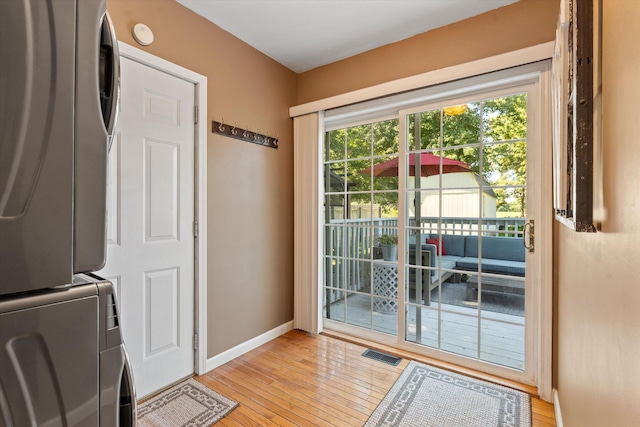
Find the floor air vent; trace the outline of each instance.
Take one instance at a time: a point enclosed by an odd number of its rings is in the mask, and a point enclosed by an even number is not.
[[[361,355],[366,357],[386,363],[394,366],[398,365],[402,359],[398,357],[383,353],[374,350],[368,349]]]

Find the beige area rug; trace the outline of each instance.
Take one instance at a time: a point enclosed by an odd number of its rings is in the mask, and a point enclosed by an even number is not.
[[[210,426],[224,417],[239,404],[227,398],[208,388],[194,379],[188,379],[176,385],[145,402],[138,407],[138,427],[201,427]]]
[[[529,394],[411,361],[393,386],[364,426],[442,427],[480,427],[491,426],[514,427],[531,427],[531,406]]]

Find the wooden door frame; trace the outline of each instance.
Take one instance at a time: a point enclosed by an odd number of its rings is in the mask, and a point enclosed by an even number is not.
[[[196,120],[194,138],[194,193],[194,220],[198,222],[198,230],[194,245],[194,332],[197,337],[194,341],[195,348],[194,370],[198,375],[206,373],[207,347],[207,203],[206,185],[207,179],[207,172],[206,168],[207,160],[207,77],[199,74],[120,41],[118,44],[121,57],[127,58],[138,63],[174,76],[191,83],[195,85],[195,103],[198,109],[194,114]]]

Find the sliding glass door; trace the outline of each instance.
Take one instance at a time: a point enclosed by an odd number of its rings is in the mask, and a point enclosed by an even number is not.
[[[397,310],[398,306],[397,292],[398,286],[397,244],[395,257],[385,262],[380,245],[380,239],[388,236],[397,242],[398,229],[398,175],[386,177],[375,176],[374,171],[376,166],[398,158],[398,119],[393,119],[327,132],[325,136],[324,153],[324,272],[323,313],[325,318],[366,329],[396,336],[398,328]]]
[[[430,102],[414,103],[381,118],[359,119],[341,126],[331,125],[325,135],[323,150],[324,191],[322,305],[325,328],[337,330],[535,385],[536,360],[534,353],[539,337],[539,289],[533,285],[539,276],[540,254],[534,249],[535,217],[540,217],[542,192],[540,174],[541,132],[539,88],[536,81],[457,91],[455,96],[431,96]]]
[[[405,307],[404,340],[425,347],[521,371],[525,371],[526,279],[526,251],[524,239],[527,209],[527,92],[510,92],[506,95],[494,94],[466,99],[459,103],[428,106],[402,111],[403,181],[405,208],[403,212],[405,287],[404,297]]]

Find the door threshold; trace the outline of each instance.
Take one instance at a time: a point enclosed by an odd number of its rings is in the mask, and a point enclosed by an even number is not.
[[[324,329],[321,333],[322,335],[381,351],[392,355],[426,364],[453,372],[507,387],[526,393],[533,397],[539,398],[537,387],[524,384],[514,381],[451,363],[399,349],[394,347],[360,338],[339,332]]]

